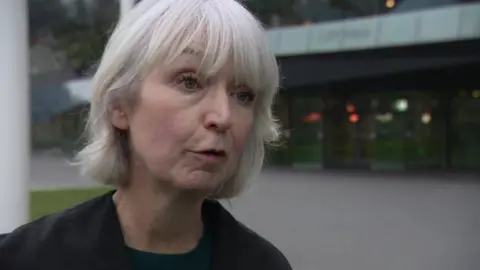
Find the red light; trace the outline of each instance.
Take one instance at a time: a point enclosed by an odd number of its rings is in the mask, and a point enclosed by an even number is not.
[[[359,115],[354,113],[355,114],[351,114],[349,117],[349,121],[353,123],[357,123],[359,120]]]
[[[321,115],[319,113],[313,112],[304,117],[304,121],[307,122],[316,122],[320,120],[321,119]]]
[[[353,104],[348,104],[346,107],[347,112],[352,113],[354,112],[356,108],[355,107]]]

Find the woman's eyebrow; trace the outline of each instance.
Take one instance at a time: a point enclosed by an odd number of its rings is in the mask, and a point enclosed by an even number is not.
[[[203,55],[203,52],[198,50],[196,50],[190,47],[186,47],[182,52],[182,54],[185,54],[197,56]]]

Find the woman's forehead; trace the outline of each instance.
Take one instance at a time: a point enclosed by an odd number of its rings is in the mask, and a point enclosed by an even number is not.
[[[215,54],[211,52],[206,52],[203,47],[196,45],[186,47],[175,55],[167,65],[171,66],[175,68],[180,67],[186,67],[195,69],[199,73],[205,73],[202,75],[208,75],[212,76],[216,73],[222,72],[226,72],[234,73],[235,71],[234,58],[233,60],[234,55],[230,53],[225,55]],[[217,68],[213,68],[214,65]]]
[[[220,76],[220,73],[228,76],[237,83],[247,85],[250,89],[260,90],[265,82],[261,75],[269,68],[265,63],[264,58],[259,53],[258,48],[254,42],[248,42],[244,39],[233,38],[230,34],[222,35],[216,35],[203,31],[185,31],[183,35],[178,37],[176,45],[169,48],[162,46],[166,51],[159,48],[158,58],[166,68],[190,68],[200,75],[209,78]]]
[[[190,64],[194,64],[198,65],[203,62],[205,57],[205,53],[204,49],[198,46],[188,46],[183,49],[176,52],[171,56],[167,58],[169,58],[169,60],[167,64],[183,64],[185,63]]]

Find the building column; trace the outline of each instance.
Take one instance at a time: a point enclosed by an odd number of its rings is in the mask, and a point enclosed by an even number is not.
[[[0,233],[6,233],[27,222],[29,214],[29,192],[30,168],[30,117],[29,94],[29,74],[28,70],[29,64],[28,21],[28,5],[26,0],[1,0],[0,6],[0,106],[2,113],[0,113]]]

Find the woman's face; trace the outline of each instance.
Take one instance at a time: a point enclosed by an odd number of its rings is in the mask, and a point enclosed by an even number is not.
[[[209,193],[225,180],[231,176],[236,168],[244,148],[246,139],[252,129],[254,93],[242,85],[236,85],[232,65],[226,65],[215,77],[207,78],[197,74],[202,58],[200,54],[188,49],[170,65],[157,67],[144,81],[132,110],[118,108],[113,111],[112,122],[118,129],[128,130],[132,151],[133,171],[141,178],[149,178],[180,190],[194,190]]]

